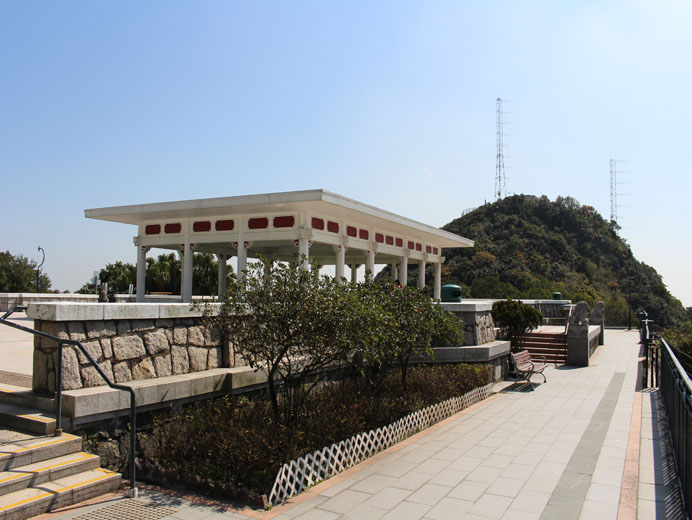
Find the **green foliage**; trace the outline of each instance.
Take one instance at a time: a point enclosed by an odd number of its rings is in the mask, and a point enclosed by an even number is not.
[[[267,260],[249,264],[246,275],[242,280],[231,283],[219,311],[206,307],[205,320],[221,337],[232,341],[251,364],[265,371],[275,419],[280,422],[294,422],[302,412],[308,395],[328,372],[340,368],[357,369],[374,393],[384,380],[390,367],[398,363],[401,370],[402,384],[405,390],[409,362],[413,354],[428,354],[434,339],[453,344],[463,344],[463,328],[456,316],[451,316],[419,291],[412,288],[399,288],[368,282],[361,284],[343,284],[330,277],[321,277],[315,265],[306,270],[298,264],[288,264]]]
[[[509,299],[507,300],[497,301],[493,303],[491,314],[495,323],[507,331],[512,342],[513,347],[517,347],[517,342],[525,333],[530,331],[541,325],[543,317],[541,313],[532,306],[524,304],[519,301]]]
[[[570,197],[558,197],[554,202],[545,197],[515,195],[481,207],[447,224],[443,229],[476,240],[475,248],[445,250],[446,260],[443,279],[462,285],[464,293],[476,298],[550,298],[553,291],[558,291],[574,302],[583,300],[591,305],[601,299],[606,305],[606,320],[609,325],[625,325],[629,322],[629,299],[633,313],[640,308],[646,309],[651,319],[663,327],[678,327],[691,320],[681,303],[668,292],[659,274],[651,267],[635,259],[627,243],[618,234],[618,225],[605,220],[591,206],[583,206]],[[379,276],[389,276],[387,270]]]
[[[174,253],[162,254],[155,258],[147,257],[145,280],[146,290],[151,293],[156,292],[160,293],[179,294],[181,285],[182,260],[179,254]],[[193,258],[193,295],[216,295],[218,291],[218,262],[215,255],[207,253],[196,253]],[[117,262],[108,264],[100,272],[99,277],[102,283],[108,283],[109,291],[116,293],[127,293],[130,284],[136,286],[136,266],[130,263]],[[77,293],[95,293],[97,288],[88,282]],[[232,270],[229,264],[227,271],[227,284],[233,277]]]
[[[0,252],[0,292],[36,292],[36,275],[37,265],[35,261],[31,260],[20,254],[15,256],[8,251]],[[39,292],[48,292],[51,286],[51,282],[48,276],[42,271],[39,277]]]
[[[250,401],[240,398],[227,398],[196,405],[177,411],[170,411],[158,414],[151,432],[143,444],[145,466],[158,468],[169,483],[179,481],[192,486],[201,478],[206,480],[207,490],[221,494],[233,488],[247,487],[256,494],[268,494],[279,469],[285,462],[362,432],[389,424],[406,415],[426,406],[463,394],[488,382],[489,374],[487,365],[456,365],[412,368],[410,372],[407,392],[403,391],[400,379],[390,374],[382,384],[384,390],[376,397],[362,390],[362,385],[352,380],[324,384],[319,391],[308,397],[306,411],[290,426],[277,421],[268,403],[264,401]]]

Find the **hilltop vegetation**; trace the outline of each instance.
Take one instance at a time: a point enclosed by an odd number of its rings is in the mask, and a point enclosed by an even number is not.
[[[464,296],[476,298],[551,298],[553,291],[561,292],[564,298],[574,301],[584,300],[591,305],[600,299],[606,304],[608,324],[626,325],[629,319],[628,296],[630,289],[633,312],[644,308],[660,326],[680,328],[690,326],[688,313],[679,300],[672,296],[654,268],[634,258],[630,247],[618,234],[618,225],[605,220],[593,207],[581,205],[571,197],[558,197],[554,202],[543,196],[516,195],[480,207],[445,225],[443,229],[473,239],[476,247],[444,251],[447,260],[443,266],[443,283],[456,283],[462,286]]]

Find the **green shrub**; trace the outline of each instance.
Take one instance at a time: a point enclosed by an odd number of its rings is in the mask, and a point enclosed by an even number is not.
[[[279,469],[284,463],[310,452],[368,430],[386,425],[418,409],[465,393],[490,381],[487,365],[462,365],[432,366],[417,366],[409,370],[408,391],[404,394],[400,378],[391,374],[382,384],[384,389],[375,400],[358,381],[351,379],[323,384],[319,392],[311,394],[304,413],[289,427],[277,421],[268,402],[229,397],[194,405],[183,410],[159,413],[142,448],[145,467],[159,467],[158,479],[190,486],[201,479],[209,483],[206,490],[215,489],[218,494],[234,496],[231,490],[246,487],[257,495],[268,494]],[[150,474],[149,479],[157,480],[157,475]]]
[[[541,325],[543,318],[541,312],[529,305],[524,304],[520,301],[508,299],[508,300],[494,302],[492,308],[491,314],[495,323],[507,331],[510,337],[513,347],[516,348],[518,342],[522,335],[531,330]]]

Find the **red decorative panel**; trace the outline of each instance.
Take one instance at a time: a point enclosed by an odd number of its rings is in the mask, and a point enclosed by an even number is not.
[[[193,231],[196,232],[207,232],[211,230],[211,222],[209,221],[198,221],[193,223]]]
[[[149,235],[160,234],[161,230],[161,226],[157,224],[155,225],[149,225],[145,226],[145,234]]]
[[[368,240],[369,238],[369,231],[364,229],[360,229],[359,232],[359,238],[364,240]]]
[[[294,216],[281,216],[273,218],[273,228],[286,228],[293,227],[295,222]]]
[[[320,230],[324,230],[324,220],[320,218],[313,217],[311,221],[312,228]]]
[[[327,223],[327,230],[330,232],[334,233],[338,233],[339,231],[339,224],[335,222],[329,221]]]
[[[384,235],[380,233],[376,233],[375,236],[375,238],[376,242],[380,243],[384,243]]]
[[[347,226],[347,235],[350,237],[356,237],[357,235],[357,230],[356,228],[351,226]]]
[[[395,241],[397,247],[403,247],[403,239],[401,238],[396,238]]]
[[[165,225],[164,229],[165,233],[170,234],[176,234],[181,232],[181,224],[179,223],[169,223]]]
[[[426,245],[426,249],[425,247],[426,253],[431,254],[432,252],[432,247],[428,245]]]
[[[417,243],[415,245],[415,250],[418,251],[422,251],[422,245],[423,244]]]
[[[234,229],[234,221],[232,220],[217,220],[215,223],[215,230],[218,231],[230,231]]]
[[[390,236],[386,236],[386,244],[389,245],[393,245],[394,243],[394,237]]]
[[[248,221],[248,225],[249,229],[264,229],[268,227],[268,218],[264,217],[260,217],[258,218],[250,218]]]
[[[434,247],[433,250],[433,254],[437,255],[439,253],[439,249],[436,247]]]
[[[408,241],[407,245],[408,249],[413,250],[414,250],[415,246],[413,241]]]

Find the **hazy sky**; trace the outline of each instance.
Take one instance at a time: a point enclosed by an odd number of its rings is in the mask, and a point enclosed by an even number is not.
[[[135,262],[134,227],[84,219],[84,208],[221,196],[323,188],[439,227],[493,197],[496,147],[495,98],[505,98],[507,187],[510,193],[573,197],[610,216],[609,159],[618,158],[620,230],[637,257],[656,268],[675,297],[692,306],[690,211],[691,176],[690,139],[692,76],[692,5],[689,1],[474,2],[452,1],[244,2],[239,1],[51,2],[0,0],[0,171],[2,186],[0,249],[38,259],[37,246],[46,249],[45,269],[56,288],[77,290],[94,270],[116,260]]]

